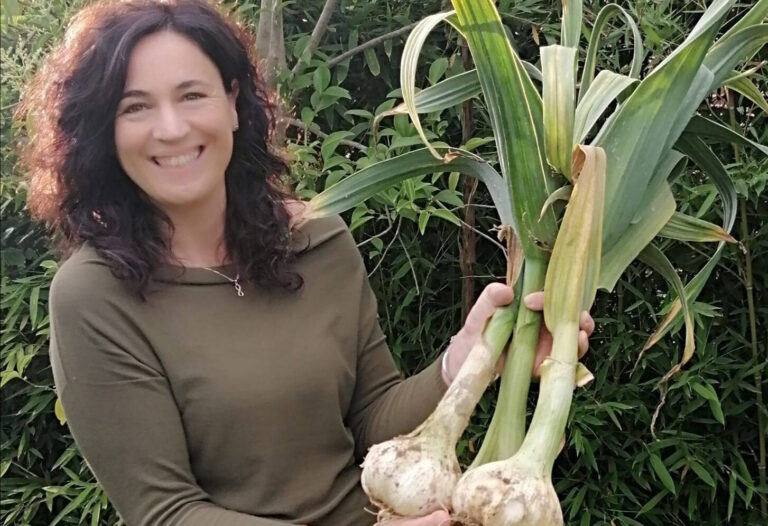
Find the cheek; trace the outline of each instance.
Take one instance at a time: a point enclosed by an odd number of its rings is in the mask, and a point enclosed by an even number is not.
[[[139,141],[136,131],[125,125],[116,125],[114,137],[117,156],[119,161],[124,168],[138,161],[136,157],[139,153]]]

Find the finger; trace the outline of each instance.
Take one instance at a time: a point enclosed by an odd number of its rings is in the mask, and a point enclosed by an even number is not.
[[[539,377],[541,372],[540,368],[545,359],[551,354],[552,344],[552,335],[542,323],[541,325],[539,335],[539,341],[537,345],[537,349],[534,362],[533,377]]]
[[[582,311],[580,317],[579,324],[581,330],[585,331],[589,337],[593,332],[595,328],[595,323],[588,311]]]
[[[487,320],[499,306],[510,304],[514,296],[514,292],[512,288],[500,283],[491,283],[485,288],[468,314],[464,325],[464,329],[472,333],[481,331]]]
[[[525,305],[529,310],[539,311],[543,310],[544,302],[544,291],[538,291],[526,295],[523,299]]]
[[[434,512],[425,518],[430,522],[426,523],[430,526],[446,526],[450,525],[451,521],[451,517],[447,512],[443,510],[438,511]]]
[[[584,356],[588,350],[589,344],[587,332],[581,330],[579,331],[578,342],[579,356],[580,358]]]
[[[495,368],[495,373],[498,375],[502,375],[506,360],[506,352],[503,352],[498,361]]]
[[[397,519],[387,523],[393,526],[446,526],[449,524],[450,518],[449,514],[443,510],[439,510],[423,517],[403,519]]]
[[[487,285],[481,294],[481,298],[484,294],[487,297],[491,304],[497,307],[509,304],[514,298],[514,289],[502,283],[497,282],[495,283],[491,283]]]

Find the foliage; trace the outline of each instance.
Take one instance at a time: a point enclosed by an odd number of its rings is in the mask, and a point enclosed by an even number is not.
[[[659,401],[658,380],[680,357],[682,342],[678,333],[664,339],[636,364],[639,350],[670,304],[665,283],[642,264],[635,264],[620,278],[615,295],[598,295],[593,312],[598,326],[586,364],[596,377],[592,386],[578,391],[570,417],[568,446],[554,469],[567,520],[571,525],[761,524],[759,502],[768,498],[768,488],[758,486],[758,442],[757,411],[768,412],[756,404],[755,369],[767,377],[765,340],[760,341],[760,363],[754,366],[749,345],[749,316],[744,288],[744,253],[736,246],[728,248],[695,305],[698,354],[670,385],[653,432],[650,424]],[[0,524],[116,524],[117,517],[77,453],[67,429],[57,419],[47,352],[47,289],[56,266],[42,227],[31,224],[24,208],[24,186],[16,170],[13,143],[18,134],[9,119],[21,87],[81,0],[2,0],[2,98],[0,209],[2,224],[2,260],[0,382],[2,393],[0,440]],[[290,94],[296,119],[328,135],[323,137],[298,125],[288,128],[288,150],[294,169],[291,182],[304,199],[374,161],[407,151],[420,140],[406,116],[383,120],[376,138],[371,129],[372,117],[400,101],[398,73],[404,38],[395,38],[328,69],[327,62],[355,45],[395,30],[441,8],[441,2],[350,0],[341,3],[318,50],[297,76],[282,75],[281,91]],[[398,364],[408,375],[430,363],[461,324],[461,280],[457,242],[462,203],[458,175],[449,174],[403,183],[346,215],[370,271],[370,278],[380,302],[380,320]],[[746,148],[737,160],[731,147],[717,149],[746,207],[749,234],[733,233],[752,250],[758,335],[768,332],[768,270],[757,262],[768,259],[768,161]],[[680,43],[701,12],[701,3],[686,0],[620,1],[639,20],[648,50],[644,69]],[[531,59],[537,46],[556,39],[559,3],[548,0],[501,0],[498,7],[523,59]],[[473,278],[480,285],[503,278],[505,270],[493,229],[497,220],[486,210],[490,197],[479,189],[477,196],[478,261]],[[420,63],[419,77],[422,88],[463,71],[455,34],[448,30],[431,34]],[[285,4],[285,34],[289,68],[301,54],[324,3],[320,0]],[[714,187],[692,168],[676,181],[690,197],[679,210],[716,223],[720,216]],[[608,26],[597,60],[615,70],[631,62],[631,47],[625,27],[618,20]],[[460,107],[425,115],[422,122],[428,137],[461,145]],[[768,143],[767,119],[747,100],[738,96],[735,118],[752,140]],[[706,262],[712,250],[695,253],[677,241],[664,248],[686,282]],[[491,394],[483,400],[459,448],[465,453],[478,448],[493,411]],[[470,146],[487,158],[494,156],[486,109],[475,102],[473,119],[480,130]],[[729,115],[719,92],[702,111],[728,125]],[[258,17],[258,2],[238,2],[238,8],[250,24]],[[591,22],[602,3],[592,2],[584,11]],[[755,84],[766,86],[765,73],[760,72]],[[364,151],[346,141],[374,147]]]

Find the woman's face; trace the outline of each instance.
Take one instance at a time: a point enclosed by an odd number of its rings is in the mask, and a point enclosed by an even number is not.
[[[225,91],[222,79],[215,65],[195,43],[176,33],[165,30],[142,38],[135,46],[130,57],[122,98],[118,105],[115,123],[115,140],[118,159],[126,174],[165,212],[188,212],[193,206],[205,211],[226,206],[225,171],[231,159],[233,146],[233,131],[238,122],[235,104],[238,91],[236,82],[230,94]]]

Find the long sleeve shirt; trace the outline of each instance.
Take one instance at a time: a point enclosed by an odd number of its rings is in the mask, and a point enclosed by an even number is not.
[[[404,381],[395,366],[377,320],[376,303],[355,241],[339,217],[309,221],[299,232],[309,243],[292,264],[305,282],[298,292],[246,284],[244,297],[238,297],[230,280],[203,268],[164,267],[158,270],[146,302],[130,292],[92,248],[85,245],[62,264],[53,281],[50,300],[52,327],[50,353],[57,390],[76,444],[127,526],[277,526],[293,523],[321,526],[366,526],[376,521],[360,485],[360,463],[370,445],[413,430],[433,409],[445,390],[438,362]],[[226,266],[214,269],[232,278],[233,269]]]

